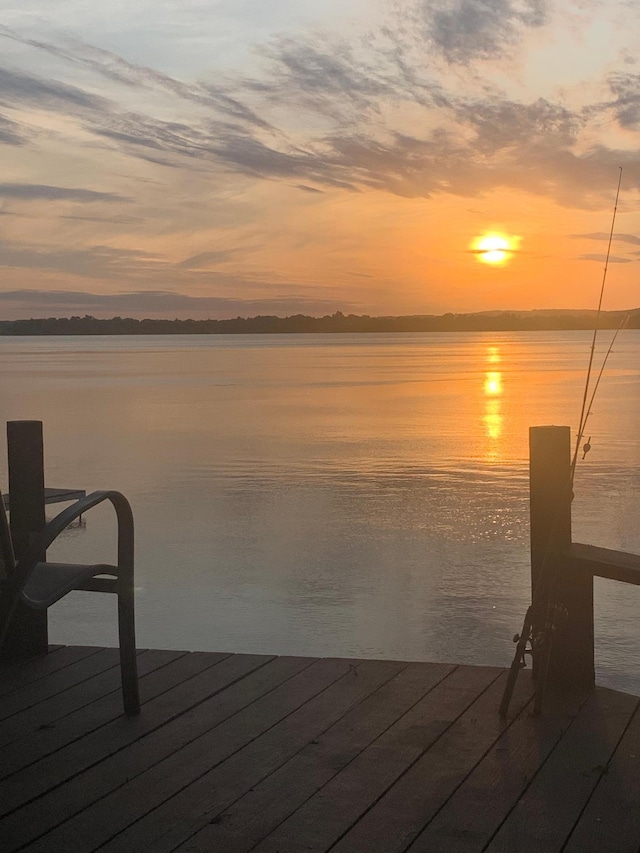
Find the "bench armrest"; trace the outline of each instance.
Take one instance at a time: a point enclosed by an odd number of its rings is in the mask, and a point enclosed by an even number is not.
[[[108,490],[94,492],[79,500],[58,514],[33,536],[29,546],[17,562],[16,568],[10,583],[18,588],[22,588],[34,566],[43,561],[46,550],[69,524],[93,507],[107,500],[112,504],[116,512],[118,529],[117,564],[125,576],[133,571],[134,533],[133,514],[128,500],[120,492]]]

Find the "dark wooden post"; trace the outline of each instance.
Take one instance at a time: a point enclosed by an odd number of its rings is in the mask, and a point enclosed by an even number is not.
[[[28,545],[32,534],[45,526],[43,432],[42,421],[12,421],[7,423],[7,440],[10,507],[10,524],[16,559],[20,557]],[[3,657],[16,658],[48,653],[48,628],[46,611],[36,611],[19,605],[13,617],[3,651]]]
[[[534,636],[537,628],[542,628],[546,615],[546,606],[549,602],[557,604],[567,612],[564,617],[558,612],[557,627],[551,640],[548,681],[552,686],[572,688],[591,687],[595,684],[593,608],[593,577],[591,573],[571,568],[566,557],[571,541],[571,502],[573,497],[571,479],[571,440],[569,427],[545,426],[530,428],[530,498],[532,590],[536,590],[534,602],[541,603],[534,614]],[[539,676],[540,661],[534,661],[534,678]]]

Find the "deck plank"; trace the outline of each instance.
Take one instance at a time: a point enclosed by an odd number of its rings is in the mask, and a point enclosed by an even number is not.
[[[206,853],[281,853],[307,851],[342,853],[468,853],[482,850],[557,853],[635,853],[640,845],[640,815],[636,801],[640,783],[640,699],[601,687],[585,696],[548,694],[542,718],[530,718],[531,683],[525,675],[518,680],[507,722],[497,712],[506,674],[505,670],[440,664],[284,657],[147,650],[139,654],[142,712],[138,718],[122,715],[118,665],[105,666],[106,650],[57,649],[48,657],[1,670],[12,712],[1,724],[18,737],[0,749],[0,769],[9,774],[0,784],[0,848],[3,853],[131,853]]]
[[[58,671],[102,650],[100,646],[64,646],[48,654],[22,661],[7,662],[5,666],[0,673],[0,696],[4,696]],[[0,714],[4,703],[4,699],[0,699]],[[2,713],[2,719],[6,716]]]
[[[50,646],[47,654],[23,660],[0,660],[0,697],[37,680],[42,677],[82,658],[99,651],[100,647],[73,647],[58,645]]]
[[[13,716],[44,702],[50,705],[50,700],[65,693],[101,673],[118,665],[119,661],[119,653],[117,649],[111,648],[102,648],[95,653],[78,659],[60,671],[41,677],[38,681],[15,690],[4,696],[0,705],[0,725],[8,720]]]
[[[592,694],[550,757],[533,780],[486,849],[492,853],[508,853],[521,846],[523,836],[527,839],[527,853],[546,853],[550,850],[560,850],[570,835],[582,811],[608,763],[638,704],[638,697],[597,688]]]
[[[394,725],[370,746],[255,848],[260,853],[298,851],[300,838],[305,838],[305,851],[324,851],[333,846],[363,815],[367,814],[387,791],[405,774],[500,675],[500,669],[460,666],[430,692]],[[376,843],[382,842],[378,831]],[[386,833],[383,842],[386,851]]]
[[[285,683],[177,751],[145,773],[135,778],[48,834],[43,841],[32,846],[33,850],[48,853],[53,843],[55,849],[66,850],[73,845],[87,853],[108,842],[119,832],[118,839],[124,839],[124,850],[140,850],[139,838],[131,843],[125,837],[127,828],[134,824],[133,836],[152,837],[152,828],[146,826],[145,815],[172,798],[187,809],[191,803],[191,797],[183,791],[197,779],[279,721],[294,709],[343,676],[349,669],[349,661],[316,661]],[[162,832],[167,828],[163,822]]]
[[[4,677],[5,673],[15,668],[20,669],[41,660],[45,660],[56,651],[66,647],[62,644],[49,644],[47,652],[41,656],[36,656],[14,657],[13,655],[7,654],[5,649],[0,649],[0,680]]]
[[[116,689],[120,678],[118,649],[104,649],[96,654],[66,668],[60,672],[58,686],[54,685],[56,680],[48,676],[36,682],[32,690],[22,689],[5,697],[2,704],[7,716],[0,723],[0,749],[30,731],[35,732],[42,725],[50,725],[56,720]],[[145,650],[139,650],[138,655],[143,654]]]
[[[639,805],[640,779],[640,710],[636,711],[611,760],[600,780],[565,848],[566,853],[601,853],[604,849],[634,853],[640,850],[640,809]]]
[[[509,720],[503,720],[497,712],[506,676],[502,671],[500,677],[492,681],[484,691],[478,693],[475,700],[430,746],[358,822],[352,825],[335,846],[335,851],[365,851],[373,853],[395,853],[406,849],[465,779],[501,735],[525,709],[531,700],[531,685],[527,677],[519,679],[513,694]]]
[[[184,845],[191,853],[221,849],[229,853],[242,853],[249,850],[270,832],[407,712],[454,669],[453,665],[413,663],[387,682],[284,764],[223,812],[207,810],[193,825],[193,830],[199,825],[203,828]],[[164,839],[157,847],[158,853],[173,846]]]
[[[517,718],[510,727],[503,732],[490,749],[408,849],[408,853],[428,853],[433,850],[442,853],[478,853],[483,850],[517,802],[523,791],[559,742],[587,699],[586,693],[565,696],[548,696],[543,717],[532,717],[528,709]],[[489,708],[489,713],[495,714],[495,708]]]
[[[188,707],[185,700],[185,690],[170,691],[181,694],[182,714],[176,716],[175,700],[168,706],[166,701],[156,703],[155,713],[142,715],[136,731],[127,726],[113,727],[116,737],[124,732],[128,740],[137,735],[137,740],[129,742],[127,749],[115,752],[99,763],[95,762],[96,753],[105,752],[104,738],[98,738],[93,745],[93,765],[48,794],[16,812],[4,824],[12,849],[43,834],[124,785],[215,726],[307,667],[312,660],[300,658],[271,658],[263,656],[241,655],[230,658],[192,679],[186,694],[190,698]],[[165,715],[165,725],[159,726],[158,713]]]
[[[0,753],[7,778],[0,781],[0,814],[5,814],[46,791],[51,787],[58,785],[127,745],[186,709],[189,703],[194,704],[202,700],[202,695],[190,685],[185,687],[184,682],[195,679],[199,672],[205,671],[225,659],[227,655],[203,654],[189,655],[183,652],[169,651],[152,651],[139,656],[140,694],[142,705],[148,704],[140,718],[127,720],[122,716],[122,698],[119,690],[69,715],[52,726],[28,735],[12,744]],[[161,702],[162,711],[159,715],[156,708],[148,709],[153,699],[167,695]],[[171,690],[179,687],[180,703],[173,707]],[[18,789],[13,783],[12,775],[22,770]]]
[[[197,778],[190,769],[191,782],[179,795],[164,801],[144,818],[104,847],[104,853],[139,849],[143,841],[160,851],[159,841],[171,826],[170,834],[178,833],[179,841],[184,839],[192,824],[211,808],[219,811],[247,792],[379,687],[407,665],[392,661],[355,661],[326,659],[319,661],[302,675],[314,676],[313,669],[322,676],[319,682],[317,676],[306,685],[300,676],[302,691],[284,690],[276,691],[214,732],[212,738],[207,738],[208,750],[213,750],[216,761],[201,765]],[[166,766],[169,771],[175,764],[171,760]]]

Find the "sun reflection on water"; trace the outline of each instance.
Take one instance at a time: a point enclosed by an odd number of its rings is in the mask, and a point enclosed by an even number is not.
[[[496,461],[499,457],[499,443],[503,430],[503,417],[501,405],[501,398],[503,394],[503,375],[501,371],[489,370],[485,373],[484,384],[484,410],[483,421],[485,429],[485,434],[489,441],[486,448],[485,457],[487,461]],[[489,346],[487,352],[487,362],[492,365],[499,364],[502,360],[497,346]]]
[[[503,391],[502,382],[502,372],[490,371],[486,373],[484,387],[485,395],[489,397],[496,397],[502,395]]]

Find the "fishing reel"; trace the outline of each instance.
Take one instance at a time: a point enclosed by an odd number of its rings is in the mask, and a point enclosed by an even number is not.
[[[568,611],[565,605],[559,602],[550,602],[546,608],[545,619],[541,626],[534,631],[532,623],[525,639],[523,634],[516,633],[513,637],[513,642],[518,645],[516,654],[518,658],[518,666],[524,669],[527,665],[526,655],[529,655],[532,663],[544,654],[546,650],[550,651],[551,645],[556,634],[560,632],[566,624],[568,617]]]
[[[533,656],[535,651],[533,635],[530,631],[527,637],[523,638],[521,634],[517,633],[513,636],[513,642],[519,646],[516,653],[518,657],[518,666],[521,668],[526,668],[527,664],[525,655],[530,655],[533,662]],[[523,643],[522,647],[520,649],[520,643]]]

